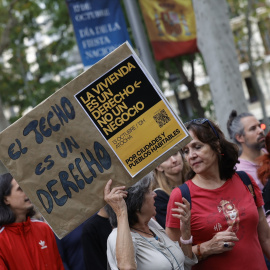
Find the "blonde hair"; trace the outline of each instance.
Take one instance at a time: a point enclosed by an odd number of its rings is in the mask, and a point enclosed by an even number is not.
[[[171,185],[168,179],[165,175],[165,173],[160,171],[155,168],[153,171],[153,182],[152,186],[153,190],[159,188],[166,192],[170,197],[171,192],[174,187],[172,186]],[[185,176],[189,170],[189,166],[183,156],[181,152],[180,152],[182,160],[183,160],[183,165],[181,181],[183,184],[185,181]]]

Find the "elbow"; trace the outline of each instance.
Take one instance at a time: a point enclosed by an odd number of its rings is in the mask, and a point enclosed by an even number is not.
[[[127,264],[119,264],[117,265],[119,270],[136,270],[137,268],[135,263],[133,264],[125,263]]]

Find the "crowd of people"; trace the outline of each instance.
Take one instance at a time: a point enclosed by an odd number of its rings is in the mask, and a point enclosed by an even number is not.
[[[227,125],[230,141],[225,136],[217,124],[208,119],[194,119],[184,124],[192,138],[187,145],[159,165],[154,170],[128,189],[124,186],[115,186],[110,178],[104,189],[104,199],[107,204],[95,214],[61,240],[56,237],[46,222],[36,218],[33,205],[16,181],[9,173],[0,176],[0,269],[27,269],[104,270],[109,269],[176,270],[191,269],[202,270],[221,269],[234,269],[265,270],[270,268],[270,180],[270,132],[265,136],[258,120],[251,113],[243,113],[238,115],[236,111],[231,111]]]

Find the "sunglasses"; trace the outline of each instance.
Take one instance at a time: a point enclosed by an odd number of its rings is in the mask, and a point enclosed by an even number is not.
[[[197,118],[199,119],[194,119],[190,121],[185,123],[186,126],[190,125],[192,123],[199,124],[203,124],[207,122],[218,139],[220,139],[218,134],[217,132],[209,120],[205,118]]]

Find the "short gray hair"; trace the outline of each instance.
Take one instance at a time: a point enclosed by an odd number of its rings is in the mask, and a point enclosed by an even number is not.
[[[136,212],[141,210],[143,203],[144,203],[145,195],[149,190],[149,188],[151,188],[153,178],[153,174],[149,173],[136,183],[132,186],[127,189],[128,194],[125,200],[127,205],[128,217],[129,226],[132,226],[138,222],[138,217]],[[117,227],[117,217],[109,205],[107,211],[109,215],[109,219],[111,224],[113,228]]]
[[[232,110],[232,111],[230,114],[229,119],[227,122],[227,129],[231,139],[235,143],[239,146],[241,146],[241,145],[236,139],[236,135],[244,135],[244,127],[241,121],[241,119],[246,117],[253,116],[254,118],[254,115],[248,112],[245,112],[238,115],[236,110]]]

